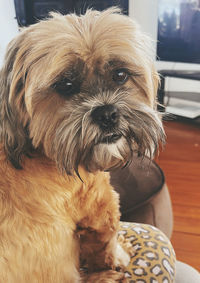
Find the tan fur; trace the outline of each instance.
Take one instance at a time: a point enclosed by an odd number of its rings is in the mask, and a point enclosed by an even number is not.
[[[149,152],[152,156],[160,141],[164,141],[164,134],[161,122],[156,109],[156,93],[158,82],[158,76],[152,63],[149,39],[142,33],[136,23],[127,17],[120,14],[118,9],[113,8],[102,12],[88,10],[85,16],[53,14],[53,17],[25,29],[9,44],[4,65],[0,73],[0,134],[1,138],[0,161],[0,282],[16,283],[35,282],[39,283],[112,282],[123,280],[123,273],[116,271],[115,268],[122,268],[127,264],[128,254],[117,248],[117,232],[120,215],[118,196],[109,183],[109,174],[102,171],[124,166],[132,157],[134,150],[143,156]],[[96,107],[109,104],[115,105],[120,112],[119,128],[116,133],[122,136],[117,143],[108,144],[101,142],[105,134],[92,120],[91,113]],[[79,92],[71,96],[59,94],[55,85],[66,77],[81,83]],[[118,68],[128,68],[131,72],[130,79],[122,86],[116,85],[112,78],[113,71]],[[88,267],[89,275],[80,273],[80,264]]]
[[[36,157],[32,159],[27,159],[22,170],[16,170],[7,163],[5,156],[1,155],[1,187],[0,191],[1,199],[1,217],[2,221],[1,228],[1,252],[2,256],[0,262],[1,278],[2,282],[78,282],[79,254],[79,246],[80,238],[75,233],[77,226],[87,230],[87,227],[98,232],[101,236],[96,235],[96,243],[99,239],[102,249],[102,243],[107,243],[114,234],[118,226],[119,217],[118,204],[118,197],[110,185],[108,173],[101,173],[91,174],[80,168],[80,172],[83,182],[77,178],[59,175],[57,169],[53,163],[46,158]],[[91,252],[89,261],[95,254],[94,248]]]

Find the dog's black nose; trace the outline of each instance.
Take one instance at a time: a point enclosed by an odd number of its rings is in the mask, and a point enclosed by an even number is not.
[[[100,106],[97,107],[93,110],[91,115],[94,122],[104,129],[111,129],[116,126],[119,120],[119,113],[118,109],[114,106],[110,104],[106,105]]]

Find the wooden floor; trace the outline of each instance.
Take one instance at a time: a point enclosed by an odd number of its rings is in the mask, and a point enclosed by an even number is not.
[[[164,122],[167,136],[167,143],[163,152],[161,152],[158,158],[158,162],[165,174],[167,183],[169,188],[172,201],[174,217],[174,231],[171,239],[177,255],[178,259],[191,265],[200,271],[200,126],[185,122],[171,121]]]

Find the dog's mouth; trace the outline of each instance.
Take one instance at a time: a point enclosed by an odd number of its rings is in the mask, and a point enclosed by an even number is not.
[[[100,141],[100,143],[104,143],[108,144],[117,142],[122,136],[122,134],[115,134],[111,133],[113,134],[108,134],[104,135],[104,136]]]

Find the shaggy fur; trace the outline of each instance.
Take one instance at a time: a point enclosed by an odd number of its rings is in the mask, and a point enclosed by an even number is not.
[[[127,253],[117,247],[116,234],[120,215],[118,196],[109,184],[109,175],[105,171],[124,166],[131,160],[134,151],[143,156],[149,153],[152,157],[160,142],[164,141],[164,134],[161,122],[156,109],[156,94],[158,78],[151,59],[151,46],[149,40],[140,30],[136,23],[113,8],[102,12],[88,10],[84,16],[54,14],[48,19],[22,30],[18,36],[9,44],[4,65],[0,73],[0,121],[1,125],[0,170],[0,272],[2,282],[14,283],[35,282],[47,283],[66,282],[115,282],[123,279],[123,273],[114,270],[127,264]],[[94,111],[106,105],[113,106],[118,110],[114,113],[115,125],[105,127],[94,119]],[[79,272],[80,262],[88,267],[88,278]]]

